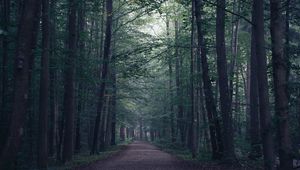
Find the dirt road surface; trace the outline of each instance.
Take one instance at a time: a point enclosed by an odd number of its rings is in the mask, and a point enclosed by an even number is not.
[[[211,167],[213,166],[206,167],[202,165],[193,163],[186,161],[181,160],[172,155],[167,153],[160,150],[156,147],[148,143],[144,142],[136,141],[128,146],[126,150],[122,151],[121,153],[106,160],[96,162],[84,168],[76,169],[74,170],[219,170],[223,168],[217,167]]]

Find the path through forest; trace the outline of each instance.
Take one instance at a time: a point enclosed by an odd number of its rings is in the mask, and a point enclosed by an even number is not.
[[[128,146],[126,150],[122,152],[118,155],[109,159],[102,161],[100,161],[85,168],[81,169],[75,169],[78,170],[217,170],[221,167],[211,167],[213,166],[206,167],[203,165],[199,165],[186,161],[180,160],[174,156],[160,150],[156,147],[146,142],[136,141]]]

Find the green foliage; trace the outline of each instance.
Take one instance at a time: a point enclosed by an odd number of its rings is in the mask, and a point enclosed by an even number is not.
[[[83,153],[76,155],[72,161],[70,162],[68,162],[64,165],[58,165],[51,166],[50,164],[49,170],[69,170],[80,167],[85,167],[98,161],[106,159],[113,156],[117,154],[126,148],[126,145],[115,145],[117,146],[112,146],[108,148],[104,151],[96,155],[91,155],[88,153]]]

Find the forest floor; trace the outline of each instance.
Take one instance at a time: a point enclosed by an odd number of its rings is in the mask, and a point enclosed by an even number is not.
[[[122,151],[118,154],[110,158],[93,163],[86,167],[76,168],[73,170],[218,170],[237,169],[241,169],[239,168],[227,167],[223,165],[214,164],[210,163],[202,163],[198,162],[198,163],[190,161],[183,160],[161,150],[155,146],[148,143],[139,141],[136,141],[129,145],[128,145],[126,149]]]

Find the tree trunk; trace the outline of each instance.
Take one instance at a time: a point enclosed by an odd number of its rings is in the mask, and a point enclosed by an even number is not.
[[[125,141],[125,129],[124,125],[121,125],[120,130],[120,141]]]
[[[79,97],[77,113],[76,123],[75,138],[75,143],[74,147],[75,153],[80,153],[81,145],[81,120],[80,115],[82,114],[80,114],[82,111],[82,99]]]
[[[1,80],[1,95],[0,122],[2,125],[0,129],[0,154],[2,150],[3,150],[8,133],[9,127],[10,117],[7,109],[8,89],[8,68],[9,48],[9,43],[10,45],[9,36],[9,28],[8,30],[10,23],[10,0],[3,0],[3,20],[1,19],[3,23],[3,31],[7,34],[3,36],[1,47],[2,45],[2,67],[1,71],[2,75]]]
[[[232,15],[232,31],[231,48],[231,54],[232,56],[229,67],[229,81],[230,101],[232,101],[233,95],[233,85],[234,73],[236,69],[237,60],[238,50],[238,39],[239,27],[240,23],[239,21],[239,17]],[[233,11],[236,12],[236,4],[237,6],[237,12],[239,15],[240,11],[240,2],[236,2],[236,0],[234,0],[233,5]]]
[[[246,80],[244,88],[245,99],[246,103],[246,109],[245,107],[246,113],[246,131],[245,138],[248,142],[250,139],[251,134],[250,129],[250,121],[251,117],[250,112],[250,92],[251,84],[250,86],[251,80],[251,64],[250,57],[251,59],[251,54],[250,54],[248,59],[247,60],[247,65],[246,76]],[[252,45],[251,43],[251,49],[254,44]],[[258,97],[257,100],[258,102]]]
[[[173,144],[176,140],[175,128],[174,121],[174,113],[173,96],[173,92],[172,88],[173,84],[173,77],[172,58],[170,55],[168,58],[168,62],[169,80],[169,94],[170,116],[171,135],[171,141]],[[170,20],[168,16],[166,16],[166,26],[168,43],[169,43],[170,29]]]
[[[112,145],[116,145],[116,131],[117,115],[117,97],[116,99],[117,91],[117,87],[116,85],[117,81],[115,63],[115,59],[113,59],[112,62],[113,62],[111,71],[112,77],[112,91],[111,112],[112,116],[111,121],[111,140],[110,144]]]
[[[85,92],[84,87],[84,83],[82,82],[78,82],[77,99],[78,100],[77,105],[78,105],[77,108],[76,128],[75,143],[75,148],[74,148],[76,153],[79,153],[81,148],[81,113],[83,112],[84,100],[83,93]],[[78,52],[81,60],[84,60],[86,56],[85,55],[85,40],[83,34],[85,31],[85,7],[85,3],[86,2],[82,1],[80,3],[79,1],[78,16],[78,23],[77,28],[78,26],[77,33],[78,36],[77,41],[77,47],[81,50]],[[79,74],[84,71],[83,66],[83,64],[80,64],[79,67]],[[79,79],[82,79],[82,77],[83,76],[79,75]]]
[[[179,24],[177,20],[175,22],[175,55],[176,61],[175,66],[176,82],[177,100],[177,110],[178,114],[177,119],[177,124],[180,135],[180,141],[183,146],[185,141],[184,132],[183,115],[182,96],[182,92],[180,78],[180,65],[178,49],[178,44],[179,28]]]
[[[109,55],[111,46],[112,28],[112,14],[113,4],[112,0],[106,0],[106,26],[105,37],[104,50],[103,61],[102,72],[101,70],[102,75],[101,76],[102,80],[100,88],[97,111],[97,114],[95,122],[94,133],[93,144],[91,153],[93,154],[96,152],[97,148],[98,141],[98,137],[100,122],[101,115],[104,99],[104,95],[106,83],[106,79],[108,71],[109,59],[110,58]]]
[[[110,96],[108,96],[107,99],[107,116],[106,120],[107,118],[106,123],[107,121],[106,126],[105,141],[105,147],[106,147],[110,146],[111,140],[111,129],[112,125],[111,127],[112,121],[112,106],[111,108],[112,104],[112,100]]]
[[[65,120],[64,122],[65,118],[64,113],[59,117],[58,125],[59,124],[57,128],[56,139],[56,159],[58,160],[62,160],[61,153],[63,140],[64,128]]]
[[[49,35],[50,37],[49,30],[50,32],[49,11],[49,0],[42,0],[42,51],[41,66],[40,89],[40,99],[39,112],[38,145],[38,152],[37,156],[38,160],[38,168],[43,169],[47,168],[48,148],[47,142],[48,138],[47,133],[48,126],[49,98],[49,58],[50,42]]]
[[[200,49],[201,53],[202,76],[203,82],[203,86],[204,90],[207,113],[208,118],[210,135],[212,151],[213,151],[212,156],[213,159],[220,159],[223,151],[223,146],[221,136],[219,120],[218,121],[216,106],[215,101],[213,96],[212,87],[211,81],[209,75],[209,71],[206,53],[207,50],[206,50],[202,28],[202,20],[201,13],[200,9],[203,9],[201,0],[195,0],[195,6],[196,8],[195,13],[197,26],[198,38],[198,45]]]
[[[141,141],[142,139],[143,141],[143,131],[144,127],[143,129],[143,123],[142,119],[140,119],[139,124],[140,124],[139,128],[140,132],[139,131],[140,135],[139,133],[140,137],[139,135]]]
[[[234,138],[232,124],[232,116],[230,99],[229,94],[228,80],[227,63],[225,47],[225,10],[223,9],[225,6],[225,0],[217,0],[218,7],[217,7],[216,30],[216,39],[217,59],[218,81],[219,85],[220,95],[220,106],[222,114],[223,124],[223,145],[224,143],[223,159],[227,161],[231,162],[235,159],[234,146]]]
[[[8,134],[8,138],[6,140],[4,149],[2,151],[0,158],[0,169],[8,169],[12,168],[12,163],[15,159],[17,155],[24,130],[23,127],[25,121],[27,106],[29,87],[29,61],[34,49],[33,45],[35,40],[32,35],[35,29],[35,21],[39,19],[38,15],[40,4],[38,0],[27,0],[24,6],[18,29],[18,37],[16,49],[14,71],[14,88],[13,109],[12,113],[10,126]]]
[[[55,1],[52,0],[50,6],[50,14],[51,18],[50,27],[51,36],[50,37],[50,48],[51,50],[49,51],[50,55],[50,83],[50,103],[49,130],[48,135],[49,133],[48,140],[48,144],[49,156],[53,156],[55,151],[56,132],[57,128],[58,105],[57,96],[57,71],[55,68],[51,68],[57,64],[56,59],[55,51],[56,47],[56,29],[55,25],[56,21],[54,15],[55,17],[56,12],[54,8],[55,8]]]
[[[264,28],[264,6],[263,1],[259,0],[253,0],[253,9],[252,16],[253,28],[252,32],[254,35],[255,41],[256,46],[255,47],[257,63],[257,74],[258,82],[259,100],[260,122],[263,145],[264,163],[265,169],[269,170],[274,169],[274,158],[273,143],[272,132],[271,127],[272,129],[271,114],[269,108],[270,108],[268,86],[267,65],[267,61],[265,49]]]
[[[104,97],[105,99],[105,105],[103,106],[101,119],[100,120],[100,127],[99,144],[99,152],[104,151],[105,147],[105,142],[106,130],[107,130],[106,128],[108,113],[107,114],[108,106],[107,108],[108,104],[107,105],[108,101],[108,97]],[[106,93],[107,95],[107,91],[106,89]]]
[[[251,151],[249,157],[252,159],[256,159],[260,157],[261,153],[260,143],[259,128],[259,110],[258,91],[257,70],[256,47],[255,49],[255,47],[256,41],[253,33],[252,32],[251,45],[251,49],[250,70],[250,119],[250,135]]]
[[[190,69],[190,112],[188,116],[189,118],[188,123],[189,121],[188,134],[188,147],[192,153],[192,157],[194,158],[196,157],[195,140],[195,123],[194,118],[195,120],[194,105],[195,96],[194,91],[194,64],[195,60],[194,53],[195,52],[193,47],[194,45],[194,11],[195,9],[194,4],[194,0],[192,2],[192,18],[191,23],[192,21],[191,36],[191,47]]]
[[[285,51],[287,66],[287,78],[285,79],[289,80],[291,64],[290,57],[290,0],[286,0],[285,9],[286,7],[285,22]]]
[[[65,78],[64,87],[65,92],[64,93],[64,106],[65,126],[64,139],[63,154],[63,158],[62,158],[64,163],[72,160],[73,150],[73,136],[74,122],[75,102],[74,95],[75,91],[74,87],[75,75],[75,70],[76,48],[76,23],[77,19],[76,14],[76,1],[74,0],[69,0],[68,33],[68,48],[69,52],[66,58]]]
[[[275,105],[275,110],[277,118],[278,128],[279,151],[280,167],[281,170],[289,170],[293,169],[292,151],[290,138],[289,133],[289,117],[288,113],[289,107],[287,90],[288,90],[288,67],[287,58],[289,57],[284,54],[284,41],[283,43],[284,35],[284,31],[283,24],[284,26],[283,17],[281,11],[282,6],[280,0],[270,0],[271,8],[271,27],[272,53],[273,79],[274,83]]]

